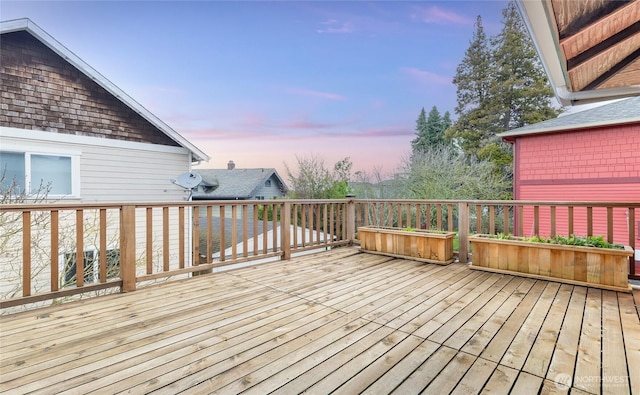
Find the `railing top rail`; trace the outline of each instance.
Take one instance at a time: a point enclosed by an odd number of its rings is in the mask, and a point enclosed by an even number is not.
[[[345,203],[351,201],[358,203],[391,203],[414,204],[454,204],[463,203],[471,205],[495,205],[518,206],[552,206],[595,207],[609,207],[640,208],[640,201],[625,201],[615,202],[593,201],[558,201],[536,200],[431,200],[409,199],[349,199],[291,199],[257,200],[208,200],[186,201],[150,202],[77,202],[69,203],[65,202],[28,204],[0,204],[0,212],[36,211],[90,209],[116,209],[126,206],[133,206],[138,208],[159,207],[187,207],[249,205],[282,204],[286,203],[295,204],[314,204]]]
[[[611,207],[640,208],[640,201],[621,201],[617,202],[595,201],[559,201],[537,200],[438,200],[428,199],[424,200],[414,199],[354,199],[358,203],[396,203],[419,204],[450,204],[465,203],[471,205],[496,205],[519,206],[563,206],[586,207]]]
[[[338,203],[344,203],[353,199],[275,199],[271,200],[207,200],[185,201],[142,202],[68,202],[46,203],[34,203],[0,204],[0,211],[32,211],[65,210],[84,209],[119,208],[125,206],[133,206],[138,208],[157,207],[173,207],[182,206],[186,207],[205,206],[216,206],[249,205],[282,204],[286,202],[293,204],[315,204]]]

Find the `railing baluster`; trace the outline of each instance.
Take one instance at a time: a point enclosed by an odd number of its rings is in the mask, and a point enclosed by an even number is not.
[[[307,212],[308,206],[303,204],[302,206],[301,204],[301,241],[302,247],[306,247],[306,222]]]
[[[268,206],[267,205],[263,205],[263,233],[262,237],[263,243],[263,252],[265,255],[268,251],[268,229],[269,219],[268,221],[269,216],[268,214],[270,210]],[[295,228],[295,220],[294,222],[294,230]],[[294,234],[295,236],[295,231]]]
[[[248,205],[243,203],[242,208],[242,220],[243,248],[243,256],[244,258],[248,257]]]
[[[537,236],[539,236],[539,206],[535,205],[534,208],[534,234]]]
[[[442,230],[442,206],[439,202],[436,206],[436,215],[437,213],[436,226],[437,230]]]
[[[170,236],[169,207],[164,206],[163,209],[163,271],[169,271],[170,267],[170,245],[169,240],[170,242]]]
[[[573,235],[574,233],[574,208],[573,206],[569,206],[568,209],[568,235]]]
[[[231,217],[232,215],[231,222],[231,245],[232,253],[231,257],[233,260],[237,259],[237,205],[232,205],[231,210]]]
[[[146,210],[146,274],[152,274],[153,272],[152,266],[153,236],[153,220],[152,207],[147,207]]]
[[[50,214],[51,216],[51,233],[50,237],[51,243],[50,253],[51,285],[51,291],[58,291],[59,287],[59,216],[59,210],[51,210]],[[26,273],[24,269],[22,273]]]
[[[323,223],[322,228],[323,226],[324,239],[324,243],[325,245],[329,243],[328,224],[327,225],[328,215],[328,204],[324,202],[322,212],[323,210]]]
[[[453,204],[448,204],[447,207],[448,214],[447,215],[447,221],[448,225],[447,228],[449,232],[453,232],[453,225],[454,217],[453,208]]]
[[[225,218],[226,210],[226,205],[220,205],[219,209],[220,211],[220,222],[219,231],[220,237],[219,235],[220,245],[220,261],[223,262],[226,260],[226,239],[225,228],[226,222]]]
[[[591,207],[587,207],[587,236],[592,236],[593,234],[593,208]]]
[[[524,236],[524,230],[523,232],[524,222],[524,207],[523,205],[514,206],[517,210],[518,225],[518,229],[516,235],[519,236]]]
[[[348,240],[348,231],[347,214],[347,210],[346,203],[341,203],[342,208],[342,226],[341,224],[342,232],[342,239],[340,240]]]
[[[459,262],[464,263],[468,262],[469,231],[469,207],[468,203],[462,202],[458,202],[458,213],[459,219],[458,223],[459,249]]]
[[[200,242],[199,233],[200,235],[199,218],[199,206],[194,206],[192,211],[193,219],[193,230],[192,237],[193,241],[192,250],[192,266],[198,266],[200,263],[200,255],[199,251],[200,245],[199,240]]]
[[[495,206],[490,204],[489,209],[489,233],[493,235],[496,234],[495,223]]]
[[[551,206],[550,209],[550,236],[553,237],[556,235],[556,206]]]
[[[84,218],[82,209],[77,209],[76,212],[76,287],[84,287]]]
[[[258,235],[259,210],[258,206],[259,205],[255,204],[252,206],[253,212],[253,223],[252,227],[253,231],[253,255],[256,256],[259,254]]]
[[[475,209],[476,207],[476,233],[481,234],[482,232],[482,207],[480,204],[476,204]]]
[[[315,220],[316,226],[316,243],[319,244],[321,243],[321,208],[322,204],[316,204],[316,222]]]
[[[178,232],[179,266],[181,269],[185,267],[185,210],[185,206],[178,206]]]
[[[23,211],[22,214],[23,223],[22,227],[23,231],[22,250],[23,259],[22,266],[22,296],[31,296],[31,211]]]
[[[213,255],[213,206],[208,205],[206,208],[207,224],[206,239],[207,237],[206,244],[206,258],[204,263],[211,263]]]
[[[106,209],[100,209],[99,212],[99,276],[99,280],[101,284],[107,281],[107,218],[107,214]]]
[[[503,211],[503,234],[509,234],[510,232],[510,228],[509,224],[510,220],[510,213],[509,206],[505,205],[502,205]]]
[[[294,248],[298,248],[298,205],[299,204],[295,203],[292,206],[292,222],[293,244]]]
[[[613,243],[614,238],[613,233],[613,207],[608,207],[606,208],[607,212],[607,240],[609,243]]]
[[[283,219],[279,218],[279,214],[282,215],[282,213],[278,211],[279,206],[280,205],[274,204],[270,205],[272,206],[273,215],[272,222],[272,230],[273,228],[272,236],[273,244],[272,251],[277,253],[278,249],[278,224],[283,221],[281,220]],[[283,232],[282,228],[280,232]]]

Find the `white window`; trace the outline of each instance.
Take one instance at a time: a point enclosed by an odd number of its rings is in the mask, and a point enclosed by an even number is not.
[[[1,151],[0,156],[0,170],[4,175],[2,189],[7,190],[13,181],[19,189],[14,192],[18,194],[26,191],[30,194],[36,194],[42,188],[49,189],[48,196],[60,197],[65,196],[79,197],[78,179],[79,157],[75,155],[68,155],[51,153],[19,152]]]

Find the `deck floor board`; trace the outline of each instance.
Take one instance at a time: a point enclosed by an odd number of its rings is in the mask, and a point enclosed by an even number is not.
[[[518,393],[640,393],[640,379],[631,372],[640,370],[640,321],[634,295],[472,270],[465,264],[442,266],[363,253],[354,248],[341,248],[321,253],[149,286],[130,293],[109,295],[0,316],[0,392],[10,394],[90,393],[229,394],[305,393],[313,394],[396,393],[401,394],[511,392]]]

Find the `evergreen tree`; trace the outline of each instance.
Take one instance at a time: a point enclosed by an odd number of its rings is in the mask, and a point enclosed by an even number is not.
[[[499,35],[492,39],[493,52],[492,59],[495,71],[492,80],[488,105],[489,111],[496,116],[493,123],[493,132],[497,133],[556,117],[560,112],[551,105],[553,94],[533,44],[521,18],[514,2],[510,2],[503,12],[503,28]]]
[[[489,46],[489,42],[483,28],[481,16],[479,14],[475,24],[476,30],[463,59],[457,68],[456,73],[453,79],[453,83],[457,86],[457,105],[455,109],[456,114],[460,116],[468,112],[473,109],[480,107],[489,94],[490,85],[491,65],[491,51]]]
[[[430,148],[433,148],[444,145],[448,143],[445,137],[445,130],[451,126],[451,121],[449,113],[445,112],[445,117],[441,116],[436,106],[433,106],[427,117],[423,107],[416,123],[416,137],[412,142],[412,154],[423,152]]]
[[[412,155],[415,155],[415,153],[420,152],[426,145],[425,137],[427,126],[427,122],[426,113],[424,107],[423,107],[416,122],[416,137],[412,140],[411,144],[412,148]]]
[[[476,24],[476,31],[453,80],[457,87],[457,103],[456,112],[458,119],[447,132],[447,137],[456,140],[465,153],[484,159],[494,160],[502,166],[511,159],[510,147],[495,137],[497,133],[555,117],[560,112],[551,106],[552,91],[549,85],[532,42],[513,1],[503,11],[503,27],[501,32],[491,40],[487,40],[479,15]]]
[[[482,24],[482,19],[479,15],[475,24],[476,30],[464,57],[458,67],[452,82],[457,85],[457,105],[455,109],[458,119],[446,132],[447,139],[456,141],[465,153],[475,156],[478,150],[482,147],[482,143],[487,137],[491,122],[491,115],[487,110],[487,101],[490,93],[492,69],[491,57],[491,49]]]

